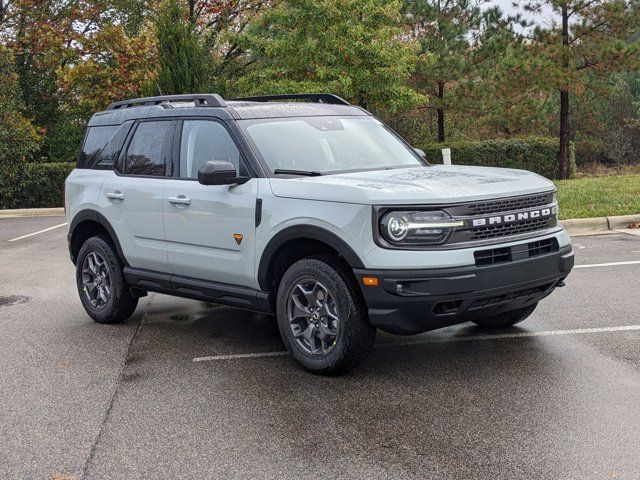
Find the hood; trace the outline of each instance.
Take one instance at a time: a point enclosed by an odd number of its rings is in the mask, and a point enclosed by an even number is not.
[[[434,204],[455,203],[531,194],[553,190],[555,186],[551,181],[537,174],[522,170],[487,167],[430,165],[421,167],[348,173],[314,177],[270,178],[272,190],[275,196],[291,198],[364,204]]]

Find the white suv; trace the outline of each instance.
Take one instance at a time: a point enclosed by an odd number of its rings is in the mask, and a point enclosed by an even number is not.
[[[413,334],[467,321],[490,327],[510,326],[527,318],[540,300],[562,284],[574,264],[570,238],[558,223],[554,184],[541,176],[526,171],[492,168],[429,165],[419,153],[370,113],[330,94],[259,97],[226,101],[216,94],[145,98],[115,103],[90,119],[77,167],[66,180],[66,210],[70,224],[69,243],[71,258],[77,267],[77,284],[83,306],[97,323],[122,322],[134,312],[138,298],[150,291],[219,303],[276,315],[283,340],[292,355],[307,369],[327,373],[346,371],[365,357],[374,343],[376,328],[399,334]]]

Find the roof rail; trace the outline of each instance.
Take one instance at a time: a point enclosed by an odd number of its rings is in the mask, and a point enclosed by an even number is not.
[[[185,94],[183,95],[174,95],[150,97],[132,99],[110,103],[106,110],[113,110],[126,108],[130,108],[138,106],[148,106],[159,105],[166,102],[194,102],[194,106],[219,107],[226,107],[226,102],[219,94]]]
[[[337,95],[325,93],[311,93],[307,94],[282,94],[258,96],[254,96],[238,98],[232,100],[250,101],[265,102],[279,100],[301,100],[310,102],[330,104],[347,105],[351,105],[347,101]]]

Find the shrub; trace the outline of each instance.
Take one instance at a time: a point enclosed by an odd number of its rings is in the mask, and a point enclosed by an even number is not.
[[[489,166],[522,169],[532,171],[551,179],[557,178],[557,158],[559,147],[559,139],[540,137],[530,137],[526,138],[504,139],[464,142],[452,142],[442,145],[432,145],[420,147],[425,151],[428,160],[432,163],[442,163],[441,148],[451,148],[452,156],[452,163],[460,165]],[[570,161],[571,177],[575,174],[576,166],[574,145],[571,143],[571,156]]]
[[[65,179],[77,164],[70,162],[62,163],[27,163],[19,176],[16,185],[0,192],[0,208],[28,208],[51,207],[61,207],[63,202],[62,195]]]
[[[24,167],[37,151],[42,139],[40,134],[29,118],[24,114],[25,106],[21,96],[19,80],[14,70],[14,60],[6,47],[0,44],[0,78],[2,78],[2,89],[0,89],[0,204],[7,191],[12,190],[19,181],[19,176]]]

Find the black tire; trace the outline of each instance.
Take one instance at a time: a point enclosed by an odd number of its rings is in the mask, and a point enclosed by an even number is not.
[[[473,320],[473,322],[482,327],[495,328],[503,328],[512,326],[521,322],[528,318],[534,311],[538,304],[537,302],[529,306],[502,314],[477,320]]]
[[[375,341],[376,330],[369,321],[365,303],[347,267],[336,257],[325,255],[306,258],[295,263],[287,270],[280,283],[277,294],[277,316],[280,333],[287,348],[292,355],[304,368],[315,373],[328,374],[338,374],[351,370],[368,355]],[[330,293],[322,295],[327,303],[331,301],[332,307],[337,314],[334,321],[337,333],[331,340],[326,353],[312,353],[305,350],[303,333],[296,338],[289,320],[289,307],[300,284],[307,281],[320,283]],[[305,320],[309,329],[313,320],[311,319]],[[314,344],[325,341],[314,338]]]
[[[109,324],[123,322],[132,315],[136,308],[138,300],[131,295],[130,288],[124,279],[122,263],[119,258],[115,249],[105,236],[95,236],[86,240],[80,249],[76,264],[76,281],[79,294],[84,309],[91,318],[98,323]],[[85,261],[90,255],[94,258],[102,259],[104,263],[100,264],[108,281],[109,294],[106,301],[95,299],[97,304],[93,304],[85,284],[85,280],[93,279],[95,284],[95,276],[87,272]]]

